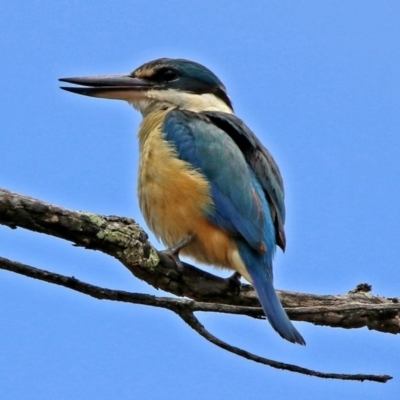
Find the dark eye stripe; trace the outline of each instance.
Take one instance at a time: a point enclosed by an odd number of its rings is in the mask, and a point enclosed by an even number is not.
[[[157,70],[154,75],[150,78],[151,80],[169,82],[177,79],[179,76],[178,72],[173,69],[167,68],[163,68],[158,70]]]

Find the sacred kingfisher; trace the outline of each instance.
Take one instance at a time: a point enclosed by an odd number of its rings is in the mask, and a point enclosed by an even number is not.
[[[282,178],[277,165],[271,155],[245,123],[235,115],[225,87],[216,75],[201,64],[183,59],[162,58],[144,64],[129,74],[66,78],[59,80],[81,86],[61,88],[74,93],[101,98],[125,100],[140,112],[143,118],[138,134],[140,149],[140,162],[138,178],[138,192],[140,208],[149,227],[162,242],[170,248],[201,263],[236,271],[254,286],[266,316],[274,329],[284,338],[291,342],[304,345],[305,341],[288,318],[273,287],[273,257],[277,245],[284,251],[286,243],[284,228],[285,216],[284,193]]]

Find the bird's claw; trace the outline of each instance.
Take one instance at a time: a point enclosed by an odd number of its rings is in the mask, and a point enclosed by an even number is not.
[[[183,265],[179,257],[179,252],[186,246],[192,242],[195,236],[194,234],[190,234],[180,241],[174,245],[162,251],[162,253],[163,253],[172,258],[175,262],[177,267],[177,272],[182,273],[184,269]]]

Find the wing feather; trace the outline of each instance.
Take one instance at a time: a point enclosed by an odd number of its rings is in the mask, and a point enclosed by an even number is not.
[[[278,166],[270,153],[262,144],[253,132],[248,128],[244,122],[233,114],[205,111],[202,114],[208,117],[210,121],[231,137],[240,149],[262,187],[266,195],[270,208],[276,231],[276,242],[284,251],[286,246],[286,238],[284,229],[285,215],[284,192],[283,181]]]
[[[185,110],[175,109],[168,114],[163,125],[163,132],[166,140],[174,146],[178,157],[187,162],[194,168],[200,171],[210,183],[210,192],[214,206],[206,217],[214,224],[220,227],[234,236],[242,236],[252,247],[260,252],[265,252],[266,248],[265,237],[266,217],[260,203],[258,185],[254,185],[255,177],[250,165],[246,161],[244,155],[232,138],[223,131],[206,116]]]

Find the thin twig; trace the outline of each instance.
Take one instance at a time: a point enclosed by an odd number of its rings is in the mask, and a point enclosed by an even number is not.
[[[208,341],[225,350],[242,357],[277,369],[280,369],[316,377],[330,379],[346,380],[365,381],[370,381],[384,383],[393,378],[388,375],[355,374],[325,373],[308,369],[291,364],[284,363],[265,358],[246,351],[237,347],[230,345],[216,337],[209,332],[205,328],[194,315],[190,310],[181,310],[176,312],[187,324]]]
[[[200,302],[189,299],[181,299],[166,297],[158,297],[142,294],[137,294],[129,292],[104,288],[86,283],[79,280],[74,277],[70,277],[34,267],[2,257],[0,257],[0,268],[29,277],[68,288],[101,300],[108,300],[126,302],[136,304],[141,304],[158,307],[170,308],[168,305],[170,301],[174,306],[178,302],[194,312],[212,312],[253,317],[259,319],[265,319],[263,312],[261,307],[238,306],[208,302]],[[353,303],[336,306],[315,306],[292,308],[287,308],[286,311],[292,315],[334,312],[344,312],[365,311],[366,305],[362,304]],[[368,310],[379,312],[387,312],[392,311],[396,312],[400,310],[400,303],[392,304],[373,304],[367,306]]]
[[[0,268],[50,283],[62,286],[98,299],[126,302],[168,309],[180,316],[188,325],[208,341],[225,350],[250,360],[275,368],[322,378],[363,381],[365,380],[384,383],[393,378],[387,375],[351,374],[324,373],[309,369],[268,359],[251,353],[239,348],[232,346],[216,337],[206,330],[193,313],[194,311],[217,312],[223,312],[235,314],[241,313],[245,310],[247,315],[254,308],[250,307],[243,307],[200,302],[196,302],[192,300],[175,298],[158,297],[150,295],[108,289],[89,284],[81,281],[73,277],[69,277],[33,267],[1,257],[0,258]]]

